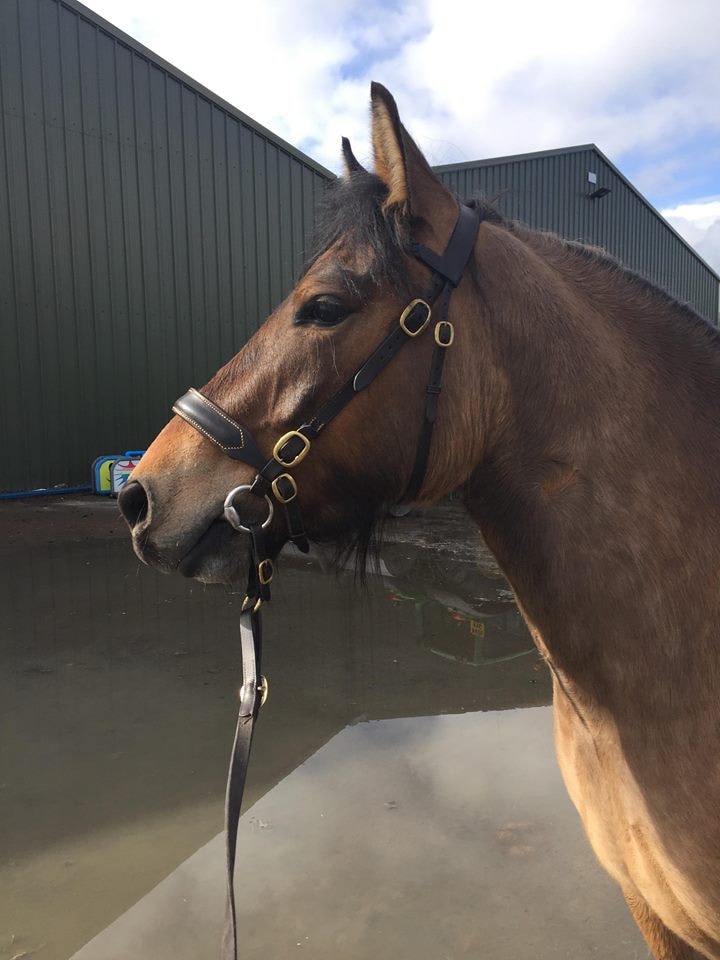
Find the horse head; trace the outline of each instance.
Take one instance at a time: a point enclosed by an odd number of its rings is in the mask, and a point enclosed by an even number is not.
[[[372,84],[371,119],[375,172],[369,173],[357,162],[347,141],[343,141],[344,175],[330,187],[319,211],[313,250],[296,286],[246,344],[202,389],[200,401],[250,433],[263,457],[270,458],[280,439],[310,419],[354,377],[373,352],[397,328],[404,311],[432,285],[433,271],[417,255],[418,245],[437,258],[447,249],[459,221],[457,200],[440,182],[401,123],[395,102],[384,86]],[[374,524],[407,491],[424,415],[428,374],[439,342],[434,319],[405,345],[337,414],[300,452],[291,466],[292,487],[311,541],[366,545]],[[253,483],[254,468],[228,456],[189,416],[175,415],[155,439],[120,497],[120,507],[132,531],[135,552],[142,560],[168,572],[175,570],[208,581],[236,581],[245,565],[245,539],[222,518],[227,491]],[[481,457],[483,416],[477,399],[483,391],[467,391],[468,378],[477,377],[477,347],[459,333],[438,399],[438,424],[415,502],[433,502],[465,481]],[[465,253],[470,265],[455,280],[447,320],[469,324],[479,308],[472,266],[477,223]],[[266,535],[269,553],[277,553],[289,537],[281,509],[276,509]],[[264,498],[245,495],[234,501],[235,514],[249,523],[267,510]]]

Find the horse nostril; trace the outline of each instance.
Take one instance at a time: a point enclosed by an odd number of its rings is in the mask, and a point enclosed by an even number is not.
[[[121,513],[131,530],[135,529],[146,520],[150,509],[149,498],[141,482],[133,481],[126,484],[119,496],[118,503]]]

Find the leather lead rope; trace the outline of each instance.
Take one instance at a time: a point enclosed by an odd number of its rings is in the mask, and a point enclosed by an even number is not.
[[[260,608],[262,600],[259,594],[262,587],[256,572],[263,566],[256,553],[256,538],[251,538],[248,590],[239,619],[239,630],[242,664],[242,684],[239,694],[240,703],[227,780],[225,804],[226,886],[227,891],[225,924],[221,944],[221,960],[237,960],[238,940],[234,880],[237,844],[237,836],[255,723],[261,707],[267,696],[267,682],[261,674],[262,650],[262,626]]]

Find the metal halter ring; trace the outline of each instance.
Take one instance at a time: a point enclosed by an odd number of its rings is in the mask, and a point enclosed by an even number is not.
[[[251,532],[249,527],[242,524],[240,520],[233,502],[235,498],[239,493],[251,490],[251,485],[245,484],[232,489],[227,496],[224,503],[224,516],[227,522],[236,530],[247,533]],[[266,495],[264,498],[268,506],[268,516],[261,526],[265,530],[270,524],[273,518],[274,510],[271,499]]]

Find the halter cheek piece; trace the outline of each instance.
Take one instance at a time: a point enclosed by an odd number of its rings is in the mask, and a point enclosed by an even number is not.
[[[237,932],[234,887],[234,874],[238,825],[255,719],[267,695],[267,683],[260,673],[261,639],[260,605],[269,599],[273,568],[264,533],[273,519],[275,502],[284,510],[288,539],[304,552],[310,549],[297,497],[298,488],[291,471],[309,454],[312,444],[327,424],[361,391],[368,387],[404,345],[421,335],[430,324],[434,308],[438,317],[433,331],[435,340],[415,461],[401,503],[411,504],[420,490],[426,474],[446,352],[454,342],[455,330],[447,315],[451,295],[460,280],[474,248],[480,223],[479,213],[461,203],[453,232],[442,256],[412,240],[407,251],[429,267],[434,276],[426,298],[412,300],[403,311],[395,328],[387,335],[357,371],[305,424],[284,434],[276,441],[269,461],[261,451],[249,430],[230,417],[223,409],[193,388],[174,403],[173,411],[234,460],[247,464],[257,471],[252,483],[235,487],[228,493],[224,506],[224,517],[233,528],[250,534],[250,560],[247,591],[240,615],[240,633],[244,683],[240,691],[240,708],[230,764],[226,796],[227,916],[222,948],[222,960],[237,960]],[[266,501],[268,513],[265,521],[242,524],[234,502],[244,492]]]

